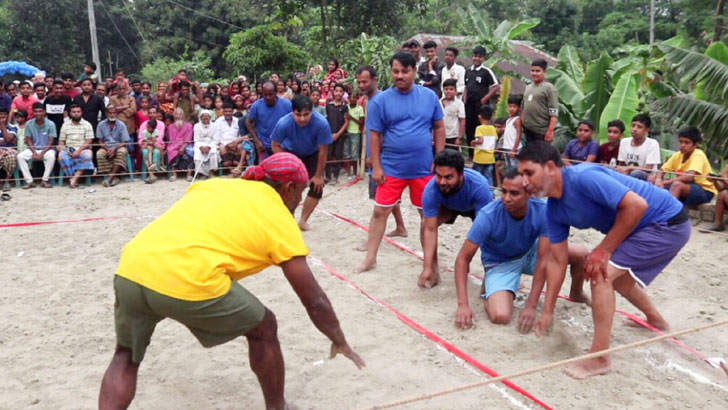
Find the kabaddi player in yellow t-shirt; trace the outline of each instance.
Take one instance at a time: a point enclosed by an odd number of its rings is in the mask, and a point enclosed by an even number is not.
[[[267,409],[283,409],[286,405],[284,397],[284,364],[276,332],[276,317],[253,295],[236,282],[240,279],[255,274],[272,265],[280,266],[286,278],[301,300],[315,326],[332,341],[331,356],[342,353],[361,368],[365,363],[348,345],[329,300],[312,275],[305,259],[308,251],[293,214],[308,183],[308,173],[303,163],[292,154],[278,153],[246,171],[242,179],[214,179],[192,185],[184,196],[159,218],[147,226],[122,250],[121,259],[114,278],[115,306],[116,351],[102,382],[99,403],[99,409],[126,409],[133,399],[139,366],[157,323],[168,317],[185,325],[206,348],[218,345],[243,335],[248,339],[250,364],[260,383]]]
[[[705,177],[712,173],[711,166],[704,152],[697,147],[702,140],[702,135],[699,129],[693,126],[687,126],[678,131],[679,152],[675,153],[662,167],[661,171],[655,179],[655,185],[668,189],[672,195],[688,206],[697,206],[711,201],[717,190],[713,183]],[[664,171],[676,173],[675,178],[668,180],[663,180]]]

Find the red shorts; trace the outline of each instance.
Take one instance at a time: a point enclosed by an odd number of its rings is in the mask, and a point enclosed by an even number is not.
[[[409,186],[410,197],[412,204],[418,208],[422,208],[422,196],[426,185],[433,176],[429,176],[412,179],[401,179],[390,176],[386,176],[385,183],[377,186],[375,198],[375,205],[383,207],[391,207],[395,205],[400,201],[405,188]]]

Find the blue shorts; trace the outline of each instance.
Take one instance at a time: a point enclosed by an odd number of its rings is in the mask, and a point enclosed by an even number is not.
[[[533,275],[536,267],[538,256],[538,246],[539,242],[537,239],[531,249],[524,255],[518,258],[485,268],[484,288],[481,297],[486,299],[496,292],[505,290],[511,292],[515,295],[519,287],[521,274],[526,274]]]
[[[682,198],[685,204],[689,206],[697,206],[705,203],[709,203],[713,198],[714,194],[706,190],[697,184],[695,183],[689,183],[690,189],[686,198]]]

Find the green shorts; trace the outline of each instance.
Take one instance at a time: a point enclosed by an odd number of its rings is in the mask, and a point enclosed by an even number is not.
[[[205,348],[225,343],[257,327],[264,317],[265,307],[257,298],[236,282],[233,282],[227,294],[217,298],[201,301],[187,301],[171,297],[158,293],[116,274],[114,278],[115,302],[115,327],[118,345],[132,350],[132,361],[137,364],[142,361],[157,323],[166,318],[170,318],[179,322],[186,326]]]

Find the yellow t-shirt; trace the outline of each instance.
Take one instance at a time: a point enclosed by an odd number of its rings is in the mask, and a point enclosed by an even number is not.
[[[495,164],[495,151],[497,139],[497,132],[494,126],[490,125],[479,125],[475,131],[475,137],[483,137],[483,143],[475,146],[475,151],[473,161],[474,163],[483,164]]]
[[[693,171],[697,173],[694,177],[694,182],[705,190],[714,194],[718,192],[713,183],[705,177],[713,172],[711,166],[703,150],[696,148],[687,161],[683,162],[683,154],[677,151],[662,167],[662,171],[684,172]]]
[[[214,179],[193,184],[183,197],[158,219],[148,225],[123,248],[117,274],[159,293],[182,300],[197,301],[219,297],[227,293],[233,281],[255,274],[272,265],[278,265],[295,257],[308,255],[308,251],[297,223],[277,192],[266,183],[236,179]]]

